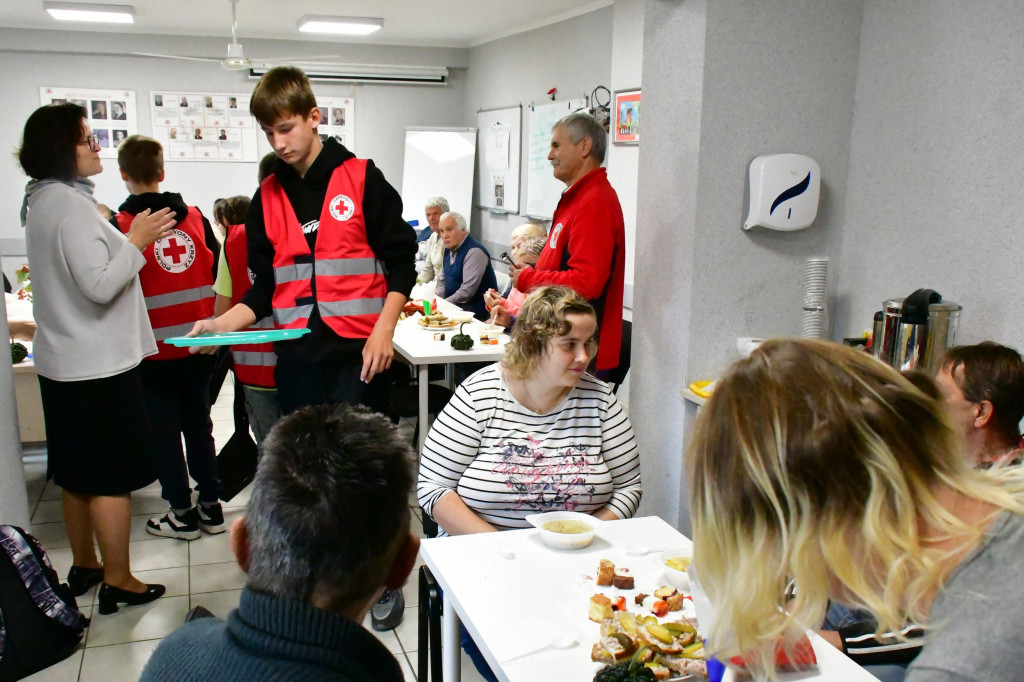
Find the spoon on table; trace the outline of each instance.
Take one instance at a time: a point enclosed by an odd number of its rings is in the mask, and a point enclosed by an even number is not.
[[[569,649],[573,648],[579,645],[578,639],[570,635],[563,635],[558,638],[544,645],[531,649],[502,661],[503,664],[511,662],[537,654],[549,651]]]

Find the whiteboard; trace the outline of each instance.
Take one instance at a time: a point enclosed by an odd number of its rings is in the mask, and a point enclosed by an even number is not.
[[[584,99],[576,99],[556,103],[530,106],[527,111],[528,121],[528,152],[526,206],[525,214],[531,217],[546,219],[552,218],[559,199],[566,186],[562,182],[554,178],[548,156],[551,138],[551,129],[556,122],[565,116],[587,106]]]
[[[495,212],[518,213],[519,206],[522,106],[517,106],[478,112],[478,142],[481,152],[478,157],[477,205],[481,208]]]
[[[429,198],[436,196],[444,197],[448,202],[451,210],[465,216],[468,223],[471,212],[474,168],[476,149],[476,128],[418,128],[412,127],[405,130],[405,155],[402,186],[403,217],[406,221],[419,220],[420,228],[424,226],[424,205]]]

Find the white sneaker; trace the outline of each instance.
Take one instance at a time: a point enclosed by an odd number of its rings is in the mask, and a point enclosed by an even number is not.
[[[147,532],[157,536],[189,540],[200,538],[199,515],[197,510],[194,506],[183,515],[179,515],[171,508],[164,516],[151,518],[146,525]]]

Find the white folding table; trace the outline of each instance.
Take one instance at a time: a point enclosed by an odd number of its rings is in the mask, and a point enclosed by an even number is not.
[[[459,362],[493,362],[503,359],[508,334],[498,334],[499,345],[482,345],[479,340],[484,326],[476,320],[465,325],[465,332],[475,340],[472,350],[462,351],[452,349],[450,341],[452,335],[459,333],[459,329],[444,330],[445,340],[433,340],[434,332],[419,325],[414,317],[398,322],[393,338],[393,348],[416,368],[418,385],[418,411],[419,427],[417,447],[418,452],[422,452],[428,429],[428,367],[432,364],[453,364]],[[462,310],[453,304],[438,300],[438,308],[445,313]]]
[[[554,551],[541,543],[538,530],[532,529],[422,540],[421,555],[444,592],[442,639],[443,679],[448,682],[461,680],[460,621],[466,627],[499,680],[510,682],[534,682],[541,680],[591,682],[600,666],[590,660],[591,646],[599,640],[599,624],[587,620],[589,597],[597,591],[608,593],[615,588],[597,588],[594,581],[600,559],[607,559],[634,572],[636,588],[647,593],[666,583],[657,550],[642,556],[627,556],[626,548],[668,549],[692,547],[688,539],[656,516],[605,523],[591,546],[579,551]],[[845,682],[877,682],[870,674],[815,634],[809,634],[818,660],[818,670],[779,675],[781,680],[841,680]],[[566,635],[578,641],[578,646],[529,654],[542,645],[564,639]],[[634,591],[622,591],[631,603]],[[735,679],[731,669],[724,679],[729,682]]]

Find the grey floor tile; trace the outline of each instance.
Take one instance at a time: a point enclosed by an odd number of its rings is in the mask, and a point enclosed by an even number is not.
[[[53,549],[64,547],[69,547],[69,542],[67,537],[65,524],[62,522],[36,523],[31,524],[27,530],[37,539],[44,549],[48,552]]]
[[[67,659],[23,679],[23,682],[65,682],[78,680],[83,658],[84,651],[84,647],[80,647]]]
[[[32,524],[55,522],[63,522],[63,509],[61,500],[53,500],[41,501],[37,504],[31,519]]]
[[[154,537],[150,540],[130,541],[131,565],[132,571],[140,571],[187,566],[189,549],[186,541],[169,538],[158,538]]]
[[[240,589],[244,587],[246,582],[246,575],[235,561],[207,564],[190,567],[190,590],[193,595],[211,592]]]
[[[418,650],[418,608],[414,606],[408,606],[408,602],[403,620],[394,631],[402,646],[404,652],[414,652]]]
[[[106,615],[97,614],[91,623],[86,643],[87,648],[164,638],[182,624],[189,607],[189,596],[166,597],[165,596],[147,604],[135,606],[121,606],[118,612]]]
[[[159,643],[158,639],[85,649],[79,682],[136,682],[152,653]]]
[[[198,594],[191,595],[191,604],[190,609],[200,605],[210,610],[216,617],[225,619],[233,609],[237,608],[242,591],[242,589]]]

